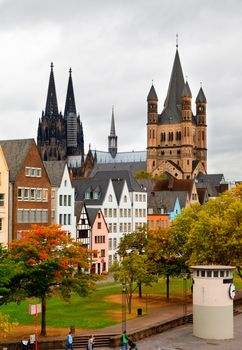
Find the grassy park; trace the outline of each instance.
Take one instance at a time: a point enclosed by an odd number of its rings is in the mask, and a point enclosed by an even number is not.
[[[81,298],[73,294],[70,301],[66,302],[55,296],[47,300],[47,331],[48,335],[64,335],[71,325],[74,324],[78,332],[102,328],[121,322],[122,316],[122,287],[117,283],[112,282],[108,283],[100,283],[89,297]],[[21,336],[32,333],[34,329],[34,316],[28,315],[28,305],[38,303],[38,300],[31,299],[31,300],[22,301],[20,304],[12,303],[1,306],[0,312],[4,314],[9,314],[12,320],[15,320],[20,324],[13,332],[12,336]],[[134,293],[132,312],[131,316],[127,314],[127,318],[135,318],[137,313],[137,308],[142,307],[144,315],[151,307],[159,307],[163,305],[167,305],[166,300],[166,288],[164,279],[160,279],[158,283],[154,283],[151,287],[143,287],[143,296],[142,300]],[[183,302],[184,298],[184,283],[182,278],[172,278],[170,284],[170,303]],[[190,298],[191,294],[191,278],[186,282],[187,290],[187,297]],[[237,289],[242,289],[242,280],[235,276],[235,284]]]

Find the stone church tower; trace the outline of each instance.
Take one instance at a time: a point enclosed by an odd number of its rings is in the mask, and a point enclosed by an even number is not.
[[[152,85],[147,98],[148,111],[147,112],[147,172],[154,174],[166,173],[178,179],[191,179],[195,177],[200,173],[207,173],[207,136],[206,113],[206,98],[201,86],[196,99],[196,114],[194,115],[192,111],[192,94],[188,82],[184,80],[178,49],[177,47],[167,94],[161,114],[158,114],[158,98],[154,86]]]
[[[64,117],[58,110],[53,68],[53,63],[51,63],[51,69],[46,104],[45,111],[42,112],[42,116],[39,121],[37,137],[37,143],[41,156],[44,161],[59,160],[66,160],[68,156],[75,155],[81,155],[83,161],[84,153],[84,144],[82,124],[80,121],[80,117],[76,112],[76,111],[71,68],[69,72],[69,78],[64,113]]]

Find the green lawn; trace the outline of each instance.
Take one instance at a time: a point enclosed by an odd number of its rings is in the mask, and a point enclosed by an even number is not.
[[[81,298],[75,295],[74,294],[69,302],[65,302],[56,296],[55,296],[47,300],[47,325],[54,327],[64,327],[68,328],[71,324],[75,324],[76,328],[91,329],[97,329],[118,323],[122,320],[115,321],[112,317],[112,311],[121,311],[121,307],[120,304],[104,300],[105,296],[112,295],[121,295],[121,286],[117,283],[107,283],[98,285],[95,291],[88,298]],[[18,323],[24,325],[33,324],[34,321],[33,316],[28,315],[28,305],[31,304],[38,303],[38,300],[29,300],[19,303],[21,304],[11,303],[0,307],[0,312],[4,314],[9,314],[12,320],[17,320]],[[154,283],[151,287],[143,287],[143,296],[154,294],[163,294],[165,300],[166,288],[166,284],[164,279],[160,279],[158,283]],[[170,284],[170,297],[183,297],[184,280],[179,278],[172,278]],[[236,275],[234,279],[235,281],[236,289],[242,289],[242,280]],[[187,289],[187,293],[190,293],[191,283],[191,279],[186,281]]]

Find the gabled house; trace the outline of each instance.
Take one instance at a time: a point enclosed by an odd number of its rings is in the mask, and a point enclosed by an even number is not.
[[[9,215],[8,236],[8,240],[11,241],[21,236],[21,232],[30,229],[32,224],[49,225],[51,222],[51,187],[49,179],[39,153],[34,139],[21,139],[19,140],[12,140],[0,141],[0,145],[2,149],[9,171],[9,194],[8,198],[9,202]]]
[[[97,172],[93,178],[78,180],[73,180],[72,183],[75,188],[75,192],[76,200],[85,202],[87,208],[100,208],[104,214],[105,220],[108,226],[109,232],[109,264],[111,265],[116,257],[116,250],[122,236],[126,233],[134,231],[137,227],[145,225],[147,222],[147,196],[145,192],[133,177],[131,173],[127,171],[104,171],[102,172]]]
[[[9,197],[9,171],[7,163],[1,146],[0,147],[0,244],[2,244],[6,246],[8,243],[8,229],[9,211],[9,207],[8,203]]]
[[[66,230],[69,235],[74,239],[76,239],[76,224],[74,198],[74,189],[72,186],[66,161],[45,161],[44,165],[51,183],[51,223],[61,225],[63,230]]]
[[[91,273],[96,274],[102,274],[108,272],[108,237],[109,233],[107,225],[101,209],[95,208],[87,208],[87,210],[90,226],[91,224],[91,249],[95,252],[93,258],[91,268]]]
[[[75,207],[76,227],[76,241],[81,242],[82,242],[84,248],[92,249],[91,234],[91,226],[88,215],[87,210],[85,203],[80,201],[76,201],[75,203]]]

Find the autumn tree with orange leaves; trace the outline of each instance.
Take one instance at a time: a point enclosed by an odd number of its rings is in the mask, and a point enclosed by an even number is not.
[[[81,296],[87,296],[92,289],[93,285],[93,276],[85,272],[90,266],[91,251],[83,247],[81,243],[73,241],[58,225],[44,226],[34,225],[30,231],[24,232],[22,238],[12,242],[9,247],[9,253],[13,261],[17,263],[21,262],[22,269],[9,280],[5,293],[0,300],[1,304],[13,301],[20,301],[29,297],[35,297],[41,299],[42,310],[41,335],[46,336],[46,299],[56,294],[60,295],[66,301],[70,299],[72,290]]]

